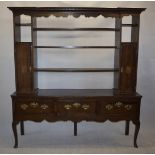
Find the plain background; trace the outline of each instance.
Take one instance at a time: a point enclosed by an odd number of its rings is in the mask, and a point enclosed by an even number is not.
[[[27,136],[19,137],[22,147],[30,148],[30,150],[18,149],[19,152],[31,152],[36,151],[44,153],[60,152],[77,153],[116,153],[115,148],[120,153],[129,153],[136,152],[151,153],[155,152],[155,134],[154,130],[155,124],[154,116],[155,108],[154,98],[155,92],[155,51],[154,53],[155,45],[155,2],[96,2],[69,2],[65,1],[63,2],[0,2],[0,83],[0,152],[16,152],[12,149],[13,141],[13,136],[11,128],[12,117],[11,106],[11,101],[10,94],[15,91],[14,59],[13,52],[13,33],[12,12],[7,9],[8,6],[34,6],[47,7],[51,6],[72,7],[76,6],[87,7],[138,7],[147,8],[147,10],[141,14],[140,38],[139,51],[138,76],[137,91],[143,96],[141,110],[141,128],[139,136],[139,144],[141,148],[137,150],[131,148],[133,133],[128,138],[123,135],[124,131],[124,122],[117,123],[113,124],[107,121],[105,124],[86,122],[79,123],[79,136],[75,138],[73,135],[73,124],[69,122],[65,123],[61,122],[50,124],[44,122],[40,124],[29,122],[26,123],[26,132]],[[40,50],[39,55],[40,67],[65,67],[112,67],[113,52],[94,51],[92,50],[83,52],[80,50],[79,52],[70,50],[53,50],[52,52],[47,50],[44,56]],[[112,76],[109,74],[88,74],[84,73],[64,74],[63,73],[55,74],[40,74],[39,85],[40,88],[112,88]],[[99,33],[95,34],[95,33],[84,32],[84,35],[82,32],[68,33],[63,32],[61,33],[39,33],[42,39],[38,40],[38,43],[52,45],[94,45],[103,45],[107,44],[112,45],[114,42],[113,38],[115,34]],[[111,21],[115,19],[104,18],[100,16],[96,19],[92,18],[86,18],[86,21],[83,16],[74,20],[71,16],[67,19],[51,17],[47,19],[49,26],[58,27],[64,26],[91,27],[91,25],[101,27],[112,27]],[[30,41],[28,34],[31,30],[24,30],[23,33],[25,40],[22,41]],[[123,36],[124,41],[128,41],[129,30]],[[130,17],[124,20],[124,22],[130,22]],[[24,17],[25,21],[30,19],[28,17]],[[66,39],[58,41],[61,37]],[[55,40],[51,39],[55,36]],[[40,19],[40,24],[43,19]],[[31,149],[36,147],[36,150]],[[38,151],[37,149],[41,147]]]

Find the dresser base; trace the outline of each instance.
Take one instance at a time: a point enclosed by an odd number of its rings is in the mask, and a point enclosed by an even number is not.
[[[131,120],[135,124],[134,142],[134,147],[138,147],[137,144],[137,138],[140,127],[140,122],[139,118],[140,114],[140,110],[141,96],[138,94],[119,95],[112,90],[107,90],[99,89],[97,90],[40,90],[35,94],[18,94],[14,93],[12,96],[13,110],[13,120],[12,127],[14,135],[15,141],[14,149],[18,147],[17,125],[20,124],[21,135],[24,135],[24,121],[28,121],[41,122],[45,120],[49,122],[64,121],[70,121],[74,122],[74,135],[77,136],[77,123],[83,121],[104,122],[108,120],[112,122],[124,121],[126,122],[125,129],[125,135],[129,135],[129,124]]]

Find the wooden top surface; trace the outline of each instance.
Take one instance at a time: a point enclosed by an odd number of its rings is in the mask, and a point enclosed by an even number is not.
[[[10,10],[15,11],[20,11],[18,10],[23,11],[137,11],[141,12],[145,10],[147,8],[125,8],[121,7],[115,8],[109,8],[93,7],[8,7]]]
[[[112,89],[38,89],[36,95],[36,96],[45,97],[103,97],[108,96],[106,97],[117,96],[117,97],[120,96],[134,97],[138,96],[136,97],[140,97],[142,96],[137,93],[131,95],[127,94],[128,95],[122,95],[118,94]],[[19,94],[17,95],[16,92],[11,95],[13,96],[18,96],[23,95]],[[25,95],[23,94],[24,97]]]

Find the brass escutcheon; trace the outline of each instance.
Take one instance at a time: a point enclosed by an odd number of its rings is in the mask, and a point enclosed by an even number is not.
[[[28,105],[27,104],[23,104],[20,106],[22,110],[26,110],[28,107]]]
[[[73,103],[73,107],[78,108],[82,105],[79,103]]]

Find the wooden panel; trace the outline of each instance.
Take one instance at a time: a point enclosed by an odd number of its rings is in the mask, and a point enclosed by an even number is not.
[[[16,85],[17,93],[31,93],[33,90],[33,81],[32,76],[33,72],[31,72],[31,43],[25,43],[21,42],[23,43],[16,43],[15,46],[16,49],[15,54],[16,71],[16,76],[17,80]]]
[[[135,43],[122,43],[121,46],[120,62],[121,66],[120,73],[120,80],[119,87],[120,93],[131,93],[135,92],[136,82],[136,69],[137,71],[135,64],[137,64],[136,59],[137,44]]]

